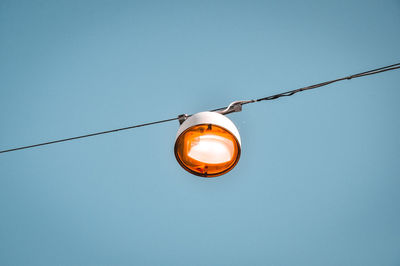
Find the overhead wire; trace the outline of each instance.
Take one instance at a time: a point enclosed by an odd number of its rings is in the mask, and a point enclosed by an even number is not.
[[[257,99],[254,101],[257,102],[267,100],[273,100],[281,97],[290,96],[302,91],[309,90],[328,85],[340,81],[353,79],[365,76],[376,74],[383,72],[400,68],[400,63],[396,63],[398,64],[395,64],[384,67],[379,68],[356,74],[351,75],[333,80],[320,83],[293,90],[266,97]]]
[[[105,134],[113,133],[116,132],[135,128],[147,126],[155,124],[163,123],[171,121],[176,120],[179,118],[177,117],[173,118],[162,120],[146,123],[130,126],[116,129],[99,132],[84,135],[73,137],[58,140],[46,142],[38,144],[26,146],[0,151],[0,153],[10,152],[13,151],[31,148],[41,146],[57,143],[74,140],[89,137]]]
[[[351,75],[336,79],[320,83],[308,86],[293,90],[288,91],[273,95],[257,99],[250,100],[246,101],[243,102],[242,105],[263,101],[270,100],[274,100],[283,97],[291,96],[297,93],[302,91],[309,90],[328,85],[337,82],[345,80],[349,80],[361,77],[380,73],[392,70],[399,69],[400,67],[400,63],[396,63],[398,64],[395,64],[379,68]],[[217,111],[222,110],[228,108],[226,107],[221,107],[223,108],[218,108],[211,111]]]
[[[355,74],[332,80],[308,86],[292,90],[269,96],[252,100],[233,102],[242,105],[264,101],[277,99],[283,97],[291,96],[299,92],[313,89],[328,85],[337,82],[345,80],[349,80],[370,75],[372,75],[400,68],[400,63],[396,63],[391,65]],[[47,145],[63,142],[84,138],[100,135],[112,133],[120,131],[126,130],[158,124],[172,121],[181,119],[179,115],[177,117],[146,123],[115,129],[104,131],[73,137],[56,140],[37,144],[25,146],[3,150],[0,150],[0,153],[4,153],[37,147]],[[227,110],[233,105],[231,104],[227,106],[211,110],[209,111],[214,112],[223,110]],[[187,115],[188,117],[192,115]]]

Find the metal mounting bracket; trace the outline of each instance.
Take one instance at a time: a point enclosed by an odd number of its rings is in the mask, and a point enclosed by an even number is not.
[[[215,112],[224,115],[235,112],[239,112],[242,111],[242,105],[245,104],[255,102],[255,100],[249,100],[245,101],[235,101],[229,104],[230,105],[223,110],[212,111],[210,112]],[[182,115],[178,115],[178,120],[180,124],[180,125],[191,115],[185,114],[180,114]]]
[[[178,120],[180,124],[181,125],[189,116],[186,114],[180,114],[182,115],[178,115]]]
[[[254,102],[254,100],[251,100],[247,101],[235,101],[230,104],[229,105],[226,109],[218,111],[216,111],[216,112],[224,115],[235,112],[238,112],[242,111],[242,105],[245,104]]]

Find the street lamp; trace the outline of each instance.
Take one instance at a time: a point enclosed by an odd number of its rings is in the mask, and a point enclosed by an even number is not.
[[[174,151],[178,163],[187,171],[195,175],[205,177],[214,177],[222,175],[233,169],[239,160],[241,152],[241,140],[238,130],[232,121],[223,115],[232,112],[240,111],[243,102],[234,102],[223,111],[215,112],[202,112],[189,116],[181,115],[181,124],[176,135]]]

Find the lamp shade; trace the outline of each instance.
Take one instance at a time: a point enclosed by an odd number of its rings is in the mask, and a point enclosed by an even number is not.
[[[183,168],[192,174],[204,177],[213,177],[222,175],[230,171],[237,163],[240,157],[241,149],[241,142],[239,133],[233,122],[223,115],[215,112],[201,112],[187,118],[182,124],[177,132],[174,150],[176,159]]]

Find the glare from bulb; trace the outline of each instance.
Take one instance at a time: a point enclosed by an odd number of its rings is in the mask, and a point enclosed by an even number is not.
[[[216,164],[225,163],[231,161],[234,153],[234,144],[231,140],[215,135],[205,135],[197,137],[197,141],[192,143],[189,151],[188,156],[196,160],[209,164]]]

